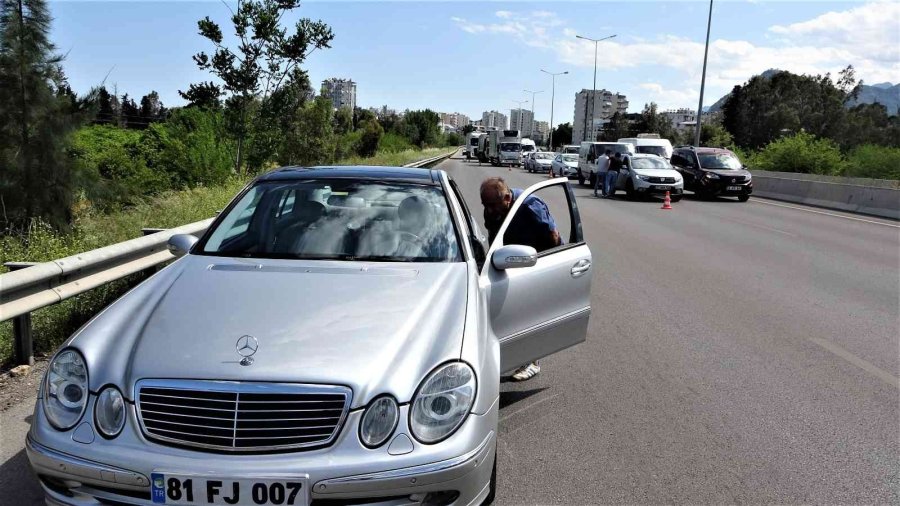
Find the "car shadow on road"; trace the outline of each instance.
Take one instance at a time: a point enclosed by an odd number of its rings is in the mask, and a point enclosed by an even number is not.
[[[0,466],[0,505],[6,505],[27,506],[43,504],[43,493],[35,477],[31,471],[25,450],[23,449]]]
[[[548,389],[550,387],[543,387],[527,390],[504,391],[500,393],[499,400],[499,408],[502,409],[540,393],[543,391]]]

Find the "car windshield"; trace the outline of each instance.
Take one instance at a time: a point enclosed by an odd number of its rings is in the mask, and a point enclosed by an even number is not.
[[[740,161],[733,155],[729,153],[712,153],[708,154],[699,154],[700,166],[705,169],[730,170],[737,170],[742,168]]]
[[[565,162],[577,162],[578,160],[578,156],[573,154],[564,154],[561,159]]]
[[[523,149],[522,148],[521,144],[515,143],[500,143],[500,151],[520,151]]]
[[[197,250],[201,254],[246,258],[276,258],[416,262],[453,262],[461,260],[456,234],[443,192],[438,187],[405,183],[392,183],[338,179],[312,179],[298,181],[262,182],[249,189],[217,223]]]
[[[553,158],[553,155],[552,155],[548,153],[536,153],[534,156],[535,159],[549,160]]]
[[[646,145],[642,146],[636,146],[636,152],[644,154],[652,154],[664,157],[666,156],[666,149],[662,146],[649,146]]]
[[[671,167],[665,159],[654,157],[639,158],[633,158],[630,160],[633,168],[638,170],[643,169],[671,169]]]
[[[535,151],[535,147],[530,145],[522,145],[522,151],[525,152],[531,152]]]
[[[478,144],[478,138],[476,137],[474,137],[470,139],[470,145],[477,146]]]

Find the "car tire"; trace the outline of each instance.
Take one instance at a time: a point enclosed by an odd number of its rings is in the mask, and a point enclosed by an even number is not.
[[[671,203],[672,202],[678,202],[682,199],[682,195],[672,195],[674,196],[670,196]]]
[[[635,199],[637,195],[633,185],[633,183],[631,179],[630,179],[626,182],[626,186],[625,190],[627,199],[631,200]]]
[[[741,202],[746,202],[749,200],[750,196],[749,194],[746,194],[738,196],[738,201]]]
[[[492,473],[489,485],[489,493],[481,504],[485,506],[492,504],[494,501],[496,496],[497,476],[497,456],[495,452],[495,456]]]

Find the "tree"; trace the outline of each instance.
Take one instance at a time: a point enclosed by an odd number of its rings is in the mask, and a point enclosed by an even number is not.
[[[43,218],[56,228],[66,228],[70,220],[73,195],[71,164],[65,152],[66,142],[75,128],[87,119],[91,96],[86,99],[75,99],[62,90],[68,89],[61,66],[62,58],[48,38],[51,19],[45,0],[0,0],[0,168],[0,218],[8,228],[24,225],[31,217]]]
[[[645,105],[639,120],[635,122],[633,130],[637,133],[654,133],[665,139],[671,139],[676,135],[671,123],[666,117],[659,114],[657,104],[652,102]],[[616,140],[621,137],[617,137]]]
[[[630,123],[626,117],[618,112],[615,112],[608,122],[602,127],[600,134],[601,139],[609,142],[614,142],[621,138],[628,137],[630,133]]]
[[[400,126],[401,130],[400,133],[407,137],[411,143],[421,148],[434,145],[438,143],[441,133],[440,124],[440,116],[435,112],[429,109],[423,110],[407,111]]]
[[[119,113],[118,101],[116,97],[108,92],[105,86],[101,86],[98,91],[97,98],[97,110],[96,123],[117,125]]]
[[[180,96],[189,102],[186,107],[214,110],[220,109],[222,105],[220,99],[223,93],[219,86],[211,82],[203,82],[195,84],[191,84],[186,92],[178,91]]]
[[[150,93],[142,97],[140,104],[140,110],[139,115],[141,120],[147,125],[153,122],[164,119],[166,112],[166,110],[159,98],[157,91],[151,91]]]
[[[552,149],[572,143],[572,127],[571,123],[564,123],[551,130],[552,144],[551,149]]]
[[[353,114],[349,107],[341,107],[336,110],[334,114],[334,129],[335,133],[342,135],[353,131]]]
[[[265,111],[271,95],[281,88],[312,50],[328,47],[333,37],[331,29],[321,21],[312,21],[305,18],[298,20],[291,34],[281,26],[282,16],[300,6],[300,0],[239,0],[231,18],[237,42],[234,48],[225,45],[222,29],[208,17],[198,21],[199,34],[214,44],[215,50],[212,56],[203,51],[195,55],[194,60],[200,69],[209,71],[224,83],[220,89],[227,97],[225,103],[231,123],[231,130],[237,145],[235,161],[236,171],[241,172],[244,159],[244,144],[254,120],[254,112]],[[206,95],[215,94],[216,85],[206,87]],[[198,85],[194,85],[193,90],[198,94]],[[190,88],[186,94],[193,93]]]
[[[121,97],[121,113],[120,111],[123,127],[131,129],[142,129],[147,126],[141,121],[140,114],[140,110],[134,100],[126,93]]]
[[[278,155],[278,162],[283,165],[316,165],[329,161],[334,149],[333,123],[332,119],[333,109],[331,100],[326,97],[320,96],[311,101],[306,103],[300,112],[298,120],[291,125],[292,129],[285,137]]]
[[[370,157],[375,155],[378,149],[379,144],[384,132],[383,128],[374,117],[365,120],[361,125],[362,135],[359,145],[358,154],[364,157]]]
[[[467,135],[475,130],[474,126],[470,124],[463,126],[462,132],[461,132],[463,136],[467,136]]]

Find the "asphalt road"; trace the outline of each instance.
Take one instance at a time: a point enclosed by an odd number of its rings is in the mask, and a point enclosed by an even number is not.
[[[723,503],[900,503],[900,264],[900,223],[757,199],[742,204],[733,200],[703,201],[687,198],[662,212],[659,201],[595,200],[587,188],[576,187],[585,234],[593,254],[593,311],[587,343],[540,361],[544,372],[529,382],[503,384],[500,430],[498,504]],[[35,504],[39,498],[20,446],[32,408],[23,404],[0,415],[0,504]],[[477,189],[482,178],[498,174],[520,189],[547,177],[465,162],[457,158],[439,165],[458,181],[473,212],[481,213]]]

